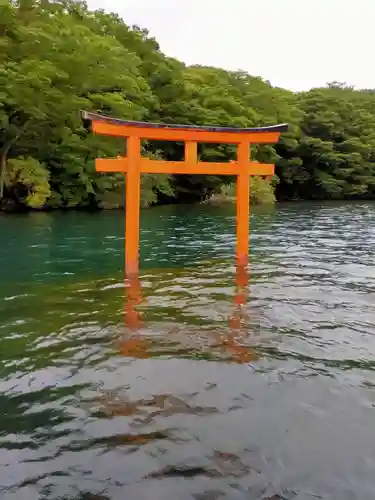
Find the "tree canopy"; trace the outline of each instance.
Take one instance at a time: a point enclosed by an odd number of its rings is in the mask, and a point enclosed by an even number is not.
[[[91,135],[82,126],[79,110],[87,109],[127,119],[159,121],[167,123],[206,124],[246,127],[288,122],[291,127],[276,146],[254,147],[253,156],[259,161],[276,163],[276,175],[273,181],[277,199],[373,198],[375,190],[375,90],[359,90],[337,82],[301,94],[273,87],[268,82],[240,71],[234,72],[212,67],[188,66],[162,53],[157,42],[144,29],[127,25],[119,16],[101,11],[90,11],[84,2],[72,0],[6,0],[0,4],[0,208],[6,210],[18,208],[107,208],[123,206],[123,175],[102,175],[95,172],[94,158],[120,155],[125,146],[120,140]],[[142,200],[144,205],[160,202],[198,201],[223,191],[224,184],[232,180],[218,176],[191,176],[143,175],[142,180]],[[180,159],[183,152],[180,144],[144,141],[142,154],[169,159]],[[234,148],[229,145],[210,146],[202,144],[198,154],[207,161],[228,161],[234,157]]]

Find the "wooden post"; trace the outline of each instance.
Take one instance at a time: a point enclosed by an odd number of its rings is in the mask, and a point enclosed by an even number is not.
[[[129,166],[126,176],[126,211],[125,234],[125,267],[128,276],[137,274],[139,270],[139,252],[140,230],[140,137],[131,136],[127,138],[127,155]]]
[[[237,157],[240,172],[237,177],[237,247],[236,251],[237,263],[238,266],[246,266],[248,262],[249,227],[250,207],[250,177],[247,168],[246,168],[249,162],[249,143],[245,142],[241,142],[238,146]]]
[[[185,144],[185,163],[192,166],[197,164],[197,142],[190,141],[186,141]]]
[[[139,312],[137,310],[137,306],[142,302],[141,285],[140,279],[138,275],[133,275],[133,276],[126,278],[124,282],[125,286],[125,323],[129,330],[133,332],[137,332],[141,326],[141,321]]]

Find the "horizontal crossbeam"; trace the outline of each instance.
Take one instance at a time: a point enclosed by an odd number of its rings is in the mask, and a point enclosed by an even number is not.
[[[87,127],[91,122],[102,122],[119,126],[127,126],[132,128],[151,129],[161,129],[165,131],[174,130],[192,130],[200,132],[207,131],[216,133],[219,132],[226,132],[238,134],[260,132],[286,132],[288,129],[288,124],[286,123],[264,126],[253,127],[247,128],[212,125],[198,125],[178,124],[164,123],[146,122],[130,120],[126,120],[97,113],[85,111],[81,111],[82,118]]]
[[[92,129],[94,133],[105,135],[123,137],[137,137],[142,139],[174,141],[190,141],[210,143],[219,143],[238,144],[241,142],[247,142],[257,144],[270,144],[277,143],[281,133],[277,131],[251,131],[244,129],[241,131],[232,130],[227,132],[224,128],[213,131],[206,129],[155,128],[108,123],[103,121],[92,121]]]
[[[274,164],[265,164],[254,162],[249,162],[244,165],[235,161],[228,163],[202,162],[198,162],[194,164],[187,163],[183,161],[172,161],[154,160],[143,158],[139,160],[141,173],[163,174],[181,174],[192,175],[196,174],[207,175],[238,175],[246,171],[249,175],[260,176],[274,176]],[[126,173],[129,167],[129,160],[126,158],[118,158],[110,159],[104,158],[102,159],[96,159],[96,170],[99,172],[117,172]]]

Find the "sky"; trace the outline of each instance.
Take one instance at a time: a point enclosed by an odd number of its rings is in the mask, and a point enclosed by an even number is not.
[[[270,81],[272,85],[286,88],[296,91],[324,85],[329,82],[337,81],[360,88],[375,88],[374,50],[375,42],[375,0],[133,0],[88,0],[89,7],[95,9],[99,8],[117,13],[130,25],[135,24],[149,30],[150,35],[156,38],[163,52],[186,63],[221,67],[230,70],[242,70]]]

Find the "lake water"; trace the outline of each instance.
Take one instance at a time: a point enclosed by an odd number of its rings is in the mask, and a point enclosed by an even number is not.
[[[141,282],[124,283],[123,271],[123,212],[92,214],[34,214],[26,216],[0,216],[0,496],[1,500],[68,499],[92,500],[239,499],[297,500],[320,499],[374,499],[375,485],[375,205],[370,203],[336,203],[328,204],[292,204],[254,213],[251,219],[251,259],[247,282],[234,268],[234,207],[160,207],[142,213]]]

